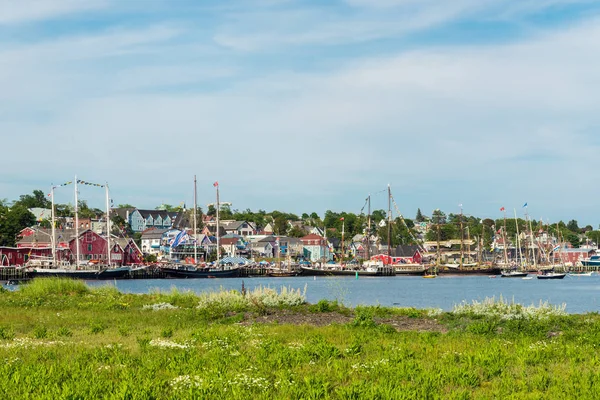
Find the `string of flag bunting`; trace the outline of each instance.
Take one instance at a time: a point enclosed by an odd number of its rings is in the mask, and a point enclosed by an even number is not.
[[[93,183],[81,180],[77,180],[77,183],[80,184],[91,186],[101,187],[105,187],[105,185]]]
[[[69,182],[66,182],[62,184],[53,186],[53,188],[61,187],[66,186],[72,184],[72,181],[67,181]]]

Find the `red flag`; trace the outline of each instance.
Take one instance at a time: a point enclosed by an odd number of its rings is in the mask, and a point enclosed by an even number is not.
[[[500,210],[501,211],[505,211],[505,207],[501,207]]]
[[[218,181],[214,182],[213,186],[216,187],[218,187],[219,183],[218,185]]]
[[[344,221],[344,217],[342,217],[341,216],[340,221]]]

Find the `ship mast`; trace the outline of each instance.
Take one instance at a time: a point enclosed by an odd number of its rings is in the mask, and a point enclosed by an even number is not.
[[[370,245],[371,225],[371,196],[370,193],[367,199],[368,205],[368,215],[367,230],[366,251],[366,257],[367,261],[370,260]]]
[[[508,256],[506,238],[506,229],[507,231],[506,224],[506,211],[504,207],[502,207],[502,210],[504,214],[504,224],[502,233],[503,241],[504,258],[505,264],[505,268],[509,267],[508,266]]]
[[[197,241],[196,237],[197,233],[197,186],[196,175],[194,175],[194,200],[193,221],[193,225],[194,255],[194,264],[197,264]]]
[[[76,249],[76,264],[75,262],[76,267],[79,266],[80,256],[79,230],[78,207],[78,183],[77,176],[75,176],[74,189],[75,187],[75,227]]]
[[[461,270],[463,266],[464,252],[464,236],[463,223],[462,219],[463,213],[462,204],[459,204],[460,210],[459,218],[460,230],[461,237],[460,246],[460,260],[459,267]]]
[[[110,214],[109,191],[108,184],[106,181],[105,186],[106,208],[106,219],[107,241],[107,264],[110,268],[111,262],[111,258],[110,260],[111,253],[110,234],[111,236],[110,229]]]
[[[344,234],[345,222],[345,218],[343,217],[341,218],[342,222],[342,233],[341,248],[341,252],[340,265],[343,266],[344,258]]]
[[[522,255],[519,233],[519,229],[516,211],[516,209],[514,209],[515,222],[516,228],[516,239],[518,250],[517,248],[518,254],[519,263],[521,263],[523,262]],[[527,266],[527,263],[525,263],[525,266]]]

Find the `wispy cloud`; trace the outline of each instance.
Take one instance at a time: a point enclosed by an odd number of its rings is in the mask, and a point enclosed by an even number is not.
[[[66,15],[101,9],[108,6],[110,0],[15,0],[17,1],[7,0],[0,3],[0,26],[5,25],[11,25],[55,18]]]

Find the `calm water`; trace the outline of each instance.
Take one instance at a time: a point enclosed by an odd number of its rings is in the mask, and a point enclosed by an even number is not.
[[[424,279],[420,277],[362,277],[357,280],[353,277],[315,277],[263,278],[189,279],[133,280],[123,280],[106,282],[90,281],[89,285],[115,285],[121,292],[146,293],[154,289],[167,291],[174,287],[180,290],[190,290],[197,293],[223,288],[240,290],[243,282],[248,290],[262,285],[278,289],[282,286],[302,289],[306,286],[307,301],[315,303],[322,299],[338,300],[349,306],[364,305],[373,305],[426,308],[440,308],[448,310],[461,301],[483,300],[487,297],[502,297],[526,305],[546,301],[556,305],[567,303],[567,312],[578,313],[600,311],[600,275],[596,274],[590,277],[580,277],[568,276],[562,280],[524,280],[520,278],[458,277],[439,277],[435,279]]]

